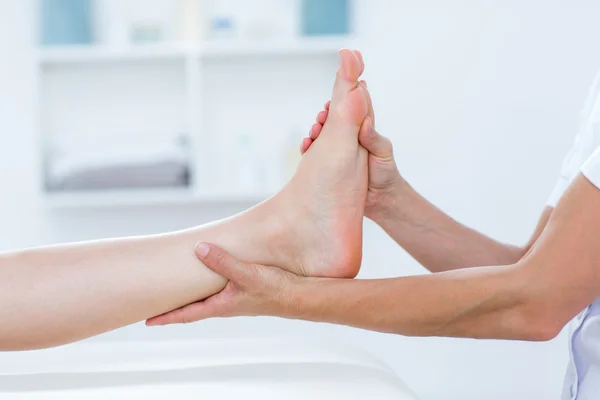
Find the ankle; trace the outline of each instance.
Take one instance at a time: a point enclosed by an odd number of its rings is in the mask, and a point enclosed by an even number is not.
[[[375,206],[365,211],[365,216],[379,225],[383,227],[391,225],[410,227],[412,229],[422,229],[431,216],[431,204],[416,191],[403,179],[390,191],[382,194]]]
[[[297,236],[297,230],[300,224],[300,217],[295,208],[299,204],[292,202],[293,198],[285,189],[276,196],[268,200],[257,207],[257,216],[261,221],[261,234],[264,250],[270,260],[266,264],[273,266],[282,268],[295,274],[301,274],[301,261],[297,249],[299,238]]]

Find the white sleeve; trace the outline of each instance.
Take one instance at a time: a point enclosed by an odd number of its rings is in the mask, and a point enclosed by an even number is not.
[[[582,174],[592,183],[597,187],[600,188],[600,147],[595,150],[595,151],[589,159],[584,164],[581,169]]]
[[[547,202],[547,206],[555,207],[567,188],[578,174],[582,171],[582,167],[586,161],[590,160],[590,166],[586,168],[592,176],[596,177],[596,183],[599,179],[598,164],[600,161],[591,162],[591,158],[598,159],[597,152],[592,155],[596,147],[594,137],[594,128],[589,124],[589,120],[593,113],[595,104],[599,101],[600,91],[600,71],[596,76],[588,94],[584,107],[581,112],[579,132],[577,136],[573,147],[563,162],[559,178],[553,191]],[[590,173],[593,168],[596,172]]]
[[[580,133],[576,138],[574,146],[567,155],[563,162],[559,178],[547,202],[547,205],[554,208],[555,207],[565,191],[579,172],[582,165],[585,161],[585,147],[583,143],[584,139]]]

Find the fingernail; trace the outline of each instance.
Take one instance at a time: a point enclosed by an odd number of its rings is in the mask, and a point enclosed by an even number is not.
[[[209,254],[210,250],[210,246],[208,244],[204,243],[199,243],[198,245],[197,243],[196,249],[199,256],[204,258],[205,257]]]
[[[367,89],[368,87],[368,85],[366,80],[362,82],[364,83],[362,84],[364,84]]]

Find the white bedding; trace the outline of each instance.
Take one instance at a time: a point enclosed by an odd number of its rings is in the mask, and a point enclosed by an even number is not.
[[[262,400],[339,399],[417,400],[411,392],[391,370],[377,360],[362,352],[339,345],[293,341],[254,341],[168,342],[81,344],[45,351],[22,353],[0,353],[0,399],[186,399],[258,399]]]

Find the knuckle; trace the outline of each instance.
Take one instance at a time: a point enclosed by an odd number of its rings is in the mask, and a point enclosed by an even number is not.
[[[219,251],[214,251],[213,257],[213,261],[214,265],[219,266],[224,266],[226,263],[226,259],[225,255],[222,251],[218,250]]]
[[[383,137],[384,139],[384,145],[392,152],[394,147],[392,141],[388,138],[387,137]]]
[[[245,265],[243,270],[244,272],[244,277],[247,282],[250,282],[255,281],[259,273],[258,267],[254,264],[248,264],[246,265]]]

